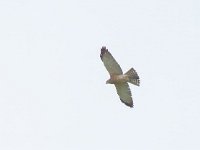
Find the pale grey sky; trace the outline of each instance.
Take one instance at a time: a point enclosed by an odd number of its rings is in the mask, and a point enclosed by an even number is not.
[[[200,144],[200,49],[200,2],[196,0],[174,0],[162,1],[154,0],[150,1],[146,0],[137,1],[129,0],[84,0],[59,0],[55,1],[51,0],[0,0],[0,6],[0,126],[0,149],[7,150],[98,150],[200,150]],[[121,103],[113,85],[106,85],[105,81],[110,77],[99,58],[101,46],[106,46],[122,67],[125,72],[132,67],[136,69],[141,79],[141,87],[131,86],[135,107],[132,109]]]

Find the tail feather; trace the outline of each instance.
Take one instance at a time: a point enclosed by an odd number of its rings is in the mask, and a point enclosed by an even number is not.
[[[132,68],[126,72],[126,73],[124,74],[129,76],[129,81],[128,82],[138,86],[140,85],[140,80],[138,75],[136,71]]]

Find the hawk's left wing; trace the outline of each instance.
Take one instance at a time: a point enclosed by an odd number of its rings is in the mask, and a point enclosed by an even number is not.
[[[106,48],[107,47],[102,47],[100,56],[102,61],[103,61],[104,65],[111,76],[112,75],[118,75],[123,74],[122,70],[118,63],[117,62],[111,54]]]
[[[118,83],[120,84],[115,84],[116,89],[121,101],[126,105],[130,107],[133,107],[133,103],[132,96],[128,83]]]

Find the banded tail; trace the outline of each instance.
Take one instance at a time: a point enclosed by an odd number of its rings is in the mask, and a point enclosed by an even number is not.
[[[136,71],[132,68],[126,72],[126,73],[124,74],[129,76],[129,81],[128,82],[133,84],[137,86],[141,85],[140,84],[140,80],[138,75]]]

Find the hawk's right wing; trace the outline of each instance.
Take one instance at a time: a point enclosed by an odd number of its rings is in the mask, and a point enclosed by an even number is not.
[[[130,107],[133,107],[133,103],[132,96],[128,83],[118,83],[120,84],[115,84],[116,89],[121,101],[126,105]]]
[[[111,76],[112,75],[118,75],[123,74],[122,70],[118,63],[117,62],[111,54],[106,48],[107,47],[102,47],[100,56],[102,61],[103,61],[104,65]]]

